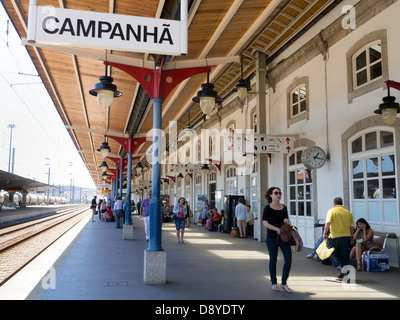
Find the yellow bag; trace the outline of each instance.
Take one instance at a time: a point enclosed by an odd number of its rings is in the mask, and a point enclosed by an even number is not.
[[[332,248],[328,249],[326,243],[327,245],[327,240],[324,240],[319,246],[316,251],[316,252],[321,260],[324,260],[330,257],[330,256],[333,252],[335,249],[336,248]]]

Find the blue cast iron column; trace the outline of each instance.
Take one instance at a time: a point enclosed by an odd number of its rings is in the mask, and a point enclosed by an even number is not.
[[[132,153],[130,152],[127,153],[128,159],[128,163],[127,182],[127,212],[125,212],[125,221],[124,225],[132,225],[131,208],[131,183],[132,163]]]
[[[163,251],[161,244],[161,230],[162,224],[161,205],[160,192],[161,170],[161,137],[162,107],[163,101],[167,98],[169,94],[179,83],[192,76],[210,71],[211,66],[164,70],[162,66],[164,61],[163,61],[159,69],[150,69],[111,62],[108,62],[109,65],[120,69],[126,72],[136,79],[141,84],[153,101],[153,148],[152,152],[153,156],[152,165],[152,199],[150,202],[150,235],[148,251]],[[154,81],[148,81],[145,79],[151,79]]]
[[[122,201],[123,197],[122,199],[123,190],[122,192],[123,186],[123,166],[121,165],[122,166],[118,169],[120,174],[119,183],[119,196]]]
[[[152,198],[150,202],[150,237],[148,251],[163,251],[161,244],[162,232],[162,226],[161,203],[160,192],[161,170],[161,156],[162,152],[161,147],[161,135],[162,109],[163,99],[155,98],[153,100],[153,134],[152,157]]]

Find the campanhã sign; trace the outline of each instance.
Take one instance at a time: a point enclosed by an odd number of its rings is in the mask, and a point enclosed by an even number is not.
[[[187,55],[187,21],[160,19],[114,14],[58,8],[46,6],[36,6],[33,0],[30,6],[28,20],[28,34],[27,39],[28,43],[35,43],[103,49],[176,55]]]

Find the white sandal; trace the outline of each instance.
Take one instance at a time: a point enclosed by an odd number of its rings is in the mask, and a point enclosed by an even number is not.
[[[277,284],[273,284],[275,285],[272,285],[272,291],[280,291],[280,290]]]
[[[284,292],[285,290],[285,292],[290,294],[291,292],[292,294],[292,290],[286,285],[282,285],[279,287],[281,287]]]

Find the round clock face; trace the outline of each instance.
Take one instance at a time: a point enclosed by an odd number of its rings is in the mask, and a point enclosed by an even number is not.
[[[305,149],[302,153],[301,159],[303,163],[307,168],[312,169],[320,168],[325,164],[326,160],[326,156],[325,152],[319,147],[316,146]]]

